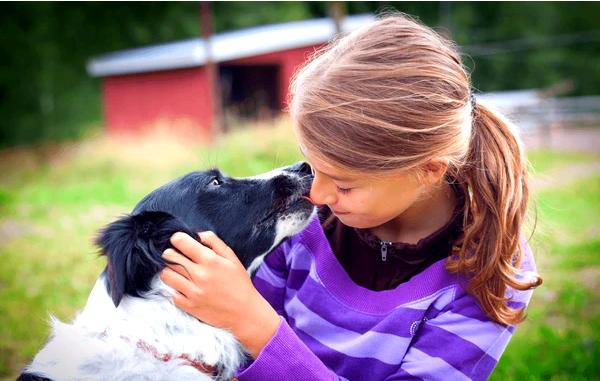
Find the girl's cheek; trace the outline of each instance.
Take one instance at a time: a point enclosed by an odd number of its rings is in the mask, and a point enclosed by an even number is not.
[[[361,196],[357,191],[354,195],[352,192],[339,200],[341,201],[337,203],[340,207],[340,209],[355,212],[359,212],[364,210],[368,205],[367,203],[368,199],[364,197],[364,195]]]

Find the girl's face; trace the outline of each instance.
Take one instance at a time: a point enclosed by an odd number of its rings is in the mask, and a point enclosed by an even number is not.
[[[348,170],[319,158],[305,151],[303,153],[313,170],[314,178],[310,193],[310,197],[314,203],[319,205],[326,204],[341,221],[345,225],[358,228],[372,228],[382,225],[400,215],[418,200],[423,195],[427,188],[419,182],[414,170],[410,171],[402,170],[391,171],[376,177],[371,174]]]

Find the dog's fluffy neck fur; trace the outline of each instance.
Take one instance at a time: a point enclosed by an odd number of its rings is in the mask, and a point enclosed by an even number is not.
[[[189,358],[210,366],[216,366],[219,371],[219,379],[229,380],[245,358],[242,348],[232,334],[222,329],[215,328],[198,320],[177,308],[168,297],[174,292],[157,277],[153,281],[151,292],[145,295],[146,300],[126,295],[116,308],[107,292],[104,277],[99,278],[92,291],[85,308],[77,317],[72,325],[53,319],[54,339],[37,356],[32,365],[39,365],[41,369],[29,368],[32,372],[38,371],[50,378],[58,380],[84,380],[90,377],[82,374],[82,370],[94,368],[96,374],[110,374],[111,369],[120,368],[119,373],[114,375],[114,380],[127,379],[127,373],[122,369],[130,369],[129,377],[138,380],[141,374],[153,375],[153,380],[171,379],[210,380],[210,376],[204,376],[192,366],[180,366],[186,361],[177,359],[177,356],[186,354]],[[153,354],[141,349],[132,350],[140,340],[156,349],[159,354],[170,354],[173,359],[168,362],[156,361]],[[75,345],[77,349],[70,359],[70,363],[66,365],[62,358],[55,358],[64,348],[58,351],[58,347]],[[139,366],[154,366],[150,373],[140,372]],[[131,361],[129,366],[115,367],[114,361],[121,363]],[[93,356],[88,355],[88,350],[97,354]],[[61,338],[67,338],[66,342],[62,342]]]

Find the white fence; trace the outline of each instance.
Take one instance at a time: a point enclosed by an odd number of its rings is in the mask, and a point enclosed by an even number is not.
[[[477,98],[483,100],[498,109],[511,119],[525,134],[535,130],[562,127],[600,127],[600,96],[588,96],[561,98],[545,98],[537,90],[518,91],[491,93],[485,93],[477,96]]]

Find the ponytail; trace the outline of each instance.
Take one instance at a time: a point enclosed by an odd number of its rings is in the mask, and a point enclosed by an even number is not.
[[[415,169],[433,159],[443,158],[448,161],[448,178],[462,188],[465,197],[463,233],[447,263],[448,270],[468,280],[467,291],[474,295],[489,318],[503,324],[515,324],[523,320],[524,311],[509,308],[505,294],[508,288],[525,290],[542,283],[538,278],[530,284],[516,278],[522,255],[520,237],[528,201],[527,166],[518,137],[510,130],[510,124],[482,105],[469,106],[469,97],[472,92],[470,81],[455,44],[419,22],[399,13],[386,16],[335,41],[312,57],[294,76],[290,90],[290,114],[299,135],[309,151],[321,154],[322,158],[346,168],[375,174],[397,169]]]
[[[449,259],[447,266],[448,271],[468,276],[467,292],[476,297],[486,314],[495,321],[507,325],[512,325],[522,322],[525,317],[524,310],[511,308],[505,295],[508,286],[518,290],[527,290],[542,284],[541,278],[537,277],[532,281],[521,281],[515,278],[522,258],[521,231],[525,218],[529,193],[527,164],[520,140],[512,129],[512,125],[498,114],[481,104],[473,102],[473,116],[471,138],[465,164],[453,174],[466,195],[464,209],[464,233],[462,239],[454,253]]]

